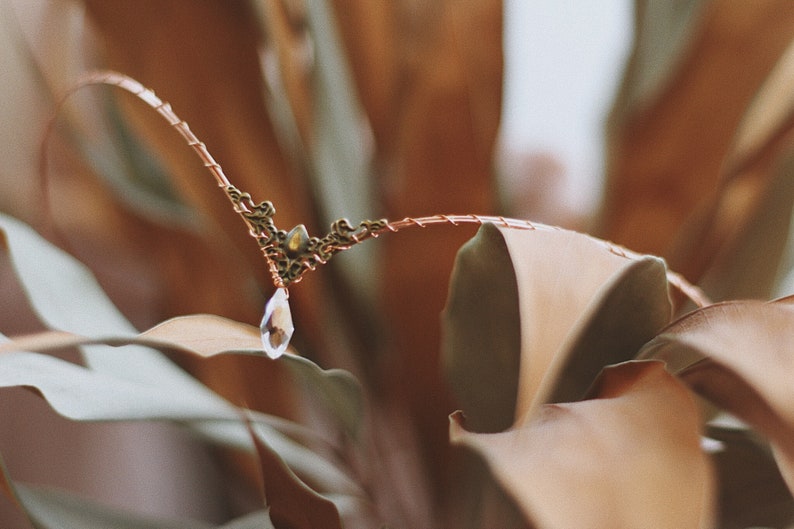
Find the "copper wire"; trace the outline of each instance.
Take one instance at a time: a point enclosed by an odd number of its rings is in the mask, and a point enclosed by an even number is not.
[[[204,145],[190,129],[187,123],[179,118],[172,109],[169,103],[162,101],[153,91],[126,75],[111,71],[98,71],[86,75],[62,97],[57,106],[61,108],[68,96],[85,86],[102,84],[116,86],[138,97],[159,113],[184,138],[216,180],[218,186],[225,190],[232,185],[221,168]],[[488,216],[472,214],[440,214],[424,217],[406,217],[400,220],[387,222],[383,228],[364,232],[352,236],[355,245],[386,232],[394,233],[409,228],[424,228],[431,225],[446,224],[453,226],[464,224],[482,225],[488,222],[503,228],[524,230],[567,231],[562,228],[529,221],[498,216]],[[712,303],[702,290],[688,282],[682,275],[667,270],[667,282],[701,308]],[[583,235],[603,246],[605,250],[620,257],[635,260],[644,256],[614,244],[588,235]],[[273,245],[260,245],[277,288],[286,288],[275,263],[265,252]],[[250,233],[255,239],[261,239],[252,224],[243,216]],[[336,246],[339,251],[349,249],[352,244]],[[326,260],[315,254],[318,264],[325,264]],[[236,212],[242,213],[234,201]],[[314,270],[317,266],[311,265],[309,269]],[[293,283],[300,281],[299,276]]]
[[[215,179],[218,186],[225,189],[231,185],[221,166],[212,156],[204,143],[197,138],[185,121],[178,117],[172,109],[170,104],[162,100],[151,90],[129,76],[113,71],[95,71],[81,77],[61,98],[57,104],[55,112],[48,128],[50,130],[59,110],[73,93],[84,87],[94,85],[111,85],[122,89],[137,97],[154,109],[179,133],[200,159],[204,167],[208,169]],[[267,246],[263,246],[262,251],[276,287],[283,289],[284,285],[276,265],[266,252]],[[251,235],[255,238],[259,238],[252,224],[243,216]],[[235,212],[241,212],[235,203]]]

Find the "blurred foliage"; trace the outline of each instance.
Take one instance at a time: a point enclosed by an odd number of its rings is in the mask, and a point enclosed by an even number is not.
[[[463,225],[407,230],[352,249],[290,289],[296,332],[291,353],[275,361],[261,355],[257,322],[273,287],[262,254],[192,151],[159,115],[132,95],[106,87],[89,87],[70,95],[48,130],[57,102],[85,72],[98,68],[120,71],[156,91],[192,127],[237,187],[275,204],[278,227],[306,224],[315,235],[337,217],[394,219],[438,213],[500,214],[494,171],[503,78],[501,1],[236,0],[232,1],[10,0],[1,4],[0,201],[2,237],[0,331],[14,338],[0,341],[0,384],[4,389],[2,451],[5,462],[0,519],[6,527],[293,527],[786,527],[793,524],[794,414],[791,299],[718,303],[696,309],[669,270],[681,273],[716,301],[772,297],[781,290],[794,196],[791,171],[794,5],[786,1],[636,0],[634,45],[608,121],[605,199],[595,219],[575,218],[599,237],[657,257],[636,255],[599,239],[563,230],[483,226],[477,235]],[[556,194],[522,209],[546,213],[564,209]],[[718,425],[721,409],[742,421]]]

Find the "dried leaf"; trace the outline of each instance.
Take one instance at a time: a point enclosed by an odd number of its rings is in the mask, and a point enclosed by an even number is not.
[[[194,315],[171,319],[141,334],[140,339],[144,341],[152,340],[161,347],[176,348],[206,357],[228,354],[248,354],[262,356],[260,331],[255,327],[216,316],[204,315]],[[279,360],[282,364],[286,364],[295,376],[304,383],[307,391],[313,395],[339,419],[349,434],[355,435],[358,430],[363,412],[363,397],[357,380],[349,373],[340,369],[323,370],[313,362],[292,352],[287,352]]]
[[[745,109],[780,56],[789,45],[794,34],[794,6],[785,0],[777,0],[774,5],[720,0],[704,4],[683,55],[676,62],[675,70],[667,76],[670,81],[640,108],[620,114],[624,100],[619,100],[613,113],[617,118],[612,127],[609,149],[610,157],[606,202],[598,235],[637,250],[667,257],[672,268],[696,282],[700,274],[690,273],[690,266],[702,267],[714,258],[712,247],[685,240],[701,229],[719,192],[721,169]],[[760,33],[768,37],[759,42]],[[668,5],[666,9],[673,10],[679,7]]]
[[[457,263],[445,319],[446,331],[445,353],[450,381],[459,396],[463,408],[472,418],[471,426],[478,431],[498,431],[544,402],[577,399],[582,396],[603,366],[632,358],[638,349],[669,321],[671,311],[663,261],[650,257],[634,260],[621,255],[605,243],[584,235],[561,230],[528,231],[503,229],[485,225],[474,240],[462,250]]]
[[[188,10],[182,9],[178,2],[153,2],[141,4],[132,9],[125,2],[85,0],[86,8],[102,39],[108,67],[124,72],[167,96],[168,100],[224,165],[238,187],[253,192],[266,185],[268,197],[279,207],[279,218],[291,226],[310,219],[299,188],[290,184],[290,170],[281,154],[264,105],[264,88],[258,54],[259,34],[249,6],[240,4],[215,4],[197,5]],[[159,122],[159,117],[143,105],[126,108],[128,117],[145,132],[145,138],[156,146],[158,152],[168,154],[165,159],[179,189],[201,210],[214,217],[255,266],[261,264],[261,258],[223,196],[213,185],[196,185],[193,155],[173,132]]]
[[[133,7],[124,2],[85,0],[86,12],[97,28],[105,54],[105,66],[128,74],[164,96],[207,146],[238,188],[251,192],[257,200],[271,200],[277,208],[277,224],[286,229],[304,222],[312,233],[317,233],[315,205],[311,203],[311,192],[298,164],[291,164],[286,160],[265,104],[266,90],[260,60],[262,37],[250,3],[200,4],[185,10],[179,1],[144,2]],[[148,107],[122,94],[119,100],[130,122],[152,146],[173,178],[173,184],[184,200],[213,222],[208,227],[214,237],[233,247],[227,254],[240,253],[258,281],[227,275],[213,282],[217,285],[229,284],[248,289],[246,298],[272,288],[271,280],[259,249],[222,193],[202,176],[204,169],[179,136]],[[326,297],[326,282],[320,273],[293,290],[291,299],[295,316],[302,321],[303,349],[324,360],[348,354],[348,348],[328,331],[326,305],[315,302]],[[225,394],[245,392],[250,406],[267,407],[270,401],[260,396],[258,374],[231,363],[222,370],[198,372],[199,378],[206,380]],[[217,292],[215,299],[233,300],[232,307],[242,301],[227,293]],[[256,314],[232,317],[253,323]],[[203,267],[203,259],[198,259],[195,266]]]
[[[707,434],[708,438],[719,443],[719,447],[711,456],[716,470],[719,489],[719,527],[723,529],[743,529],[749,527],[786,527],[794,518],[794,500],[781,476],[774,458],[766,444],[757,439],[757,435],[744,429],[717,427],[709,427]]]
[[[466,410],[468,425],[476,431],[500,431],[510,426],[514,420],[520,358],[520,343],[521,337],[517,287],[513,265],[503,233],[492,227],[483,227],[475,237],[459,250],[450,282],[450,290],[443,316],[443,336],[442,349],[446,375],[462,409]]]
[[[618,527],[710,527],[713,485],[709,462],[700,449],[698,409],[689,391],[657,362],[631,362],[608,368],[598,380],[589,400],[569,404],[543,405],[530,416],[521,418],[521,426],[498,434],[477,434],[464,431],[460,415],[452,416],[451,434],[453,442],[466,445],[483,455],[495,476],[522,509],[528,520],[542,528],[565,527],[611,528]]]
[[[173,420],[186,422],[188,426],[215,443],[234,448],[250,449],[250,441],[235,409],[220,397],[208,402],[193,392],[174,392],[173,386],[159,384],[156,380],[149,383],[129,381],[53,358],[29,352],[13,352],[22,349],[41,351],[91,344],[146,345],[192,355],[255,355],[264,362],[289,365],[300,378],[309,382],[306,390],[319,393],[319,399],[333,411],[337,411],[350,428],[357,428],[362,403],[358,385],[350,375],[340,370],[323,371],[310,361],[292,354],[285,354],[276,362],[262,355],[261,349],[233,349],[250,335],[248,327],[221,318],[198,316],[177,319],[173,326],[167,322],[151,331],[155,337],[144,333],[138,337],[121,336],[100,338],[87,338],[63,332],[39,333],[0,345],[0,386],[26,386],[36,389],[56,411],[71,419],[82,421],[113,420]],[[304,447],[267,424],[265,416],[254,427],[299,474],[323,491],[357,495],[361,489],[348,476],[323,457]],[[232,349],[222,350],[217,334],[213,334],[215,348],[206,345],[197,352],[178,342],[177,337],[198,321],[219,332],[224,328],[229,335]],[[126,348],[109,348],[104,354],[122,354]]]
[[[12,483],[7,473],[3,467],[1,487],[8,493],[12,491],[25,515],[38,529],[106,529],[111,527],[115,529],[210,529],[217,526],[194,520],[168,520],[134,514],[130,512],[113,509],[72,495],[66,492]],[[217,527],[217,529],[275,529],[266,510],[248,514]]]
[[[356,435],[363,413],[363,399],[358,381],[348,372],[340,369],[323,370],[317,364],[292,352],[286,353],[274,363],[263,355],[259,330],[255,327],[216,316],[204,315],[174,317],[138,335],[123,333],[114,336],[110,334],[98,334],[91,338],[63,332],[42,333],[18,338],[11,343],[0,345],[0,351],[34,351],[41,352],[85,345],[104,344],[116,346],[139,345],[207,358],[225,355],[248,355],[261,358],[263,363],[287,367],[298,381],[302,383],[309,394],[316,396],[319,404],[328,408],[340,421],[348,433]],[[160,386],[154,381],[143,387],[154,388],[160,387],[167,392],[173,392],[173,388],[167,385]],[[184,397],[195,400],[196,407],[202,402],[192,393],[186,393]],[[62,361],[70,368],[82,369]],[[92,373],[92,380],[97,380],[97,374]],[[40,359],[44,361],[56,359]]]
[[[785,301],[777,303],[764,303],[755,301],[729,302],[713,305],[696,311],[674,323],[644,348],[640,357],[664,360],[672,371],[697,392],[751,425],[768,437],[773,446],[784,477],[790,489],[794,488],[794,388],[791,383],[794,372],[794,357],[791,353],[791,345],[794,341],[794,306]]]
[[[372,150],[369,133],[350,72],[350,68],[339,38],[335,14],[327,1],[305,3],[256,2],[267,38],[267,45],[264,58],[264,74],[269,82],[272,114],[277,125],[281,122],[280,139],[282,143],[299,143],[297,164],[310,164],[309,174],[317,209],[328,223],[339,217],[358,219],[375,217],[372,183],[370,176]],[[369,306],[373,303],[375,273],[370,265],[375,247],[369,246],[342,257],[345,265],[338,271],[356,284],[355,295],[362,297]],[[300,138],[293,138],[298,130]]]
[[[113,509],[76,497],[64,492],[14,483],[11,479],[1,456],[0,458],[0,490],[10,498],[29,522],[38,529],[95,529],[112,527],[119,529],[211,529],[211,524],[190,520],[170,521],[147,516],[141,516]]]
[[[738,177],[727,183],[717,211],[711,226],[714,230],[705,241],[701,240],[702,247],[712,246],[716,249],[710,267],[703,275],[699,285],[714,299],[722,300],[758,298],[765,299],[770,296],[780,273],[781,261],[787,244],[794,201],[794,159],[791,149],[792,143],[785,143],[773,149],[773,154],[762,158],[759,164],[748,169]]]
[[[333,0],[341,33],[365,111],[370,119],[375,143],[374,165],[384,216],[392,218],[440,213],[469,212],[488,214],[494,210],[493,156],[501,109],[502,75],[502,1],[370,2],[366,0]],[[390,379],[410,380],[410,387],[400,386],[392,391],[410,407],[410,415],[417,424],[423,456],[434,476],[447,475],[447,435],[444,420],[454,405],[441,377],[438,316],[443,307],[455,254],[472,232],[464,229],[411,230],[378,241],[382,263],[378,310],[390,339],[383,346],[383,356],[397,358],[374,384],[386,388]],[[437,482],[439,492],[445,486]]]
[[[322,455],[295,441],[274,427],[268,424],[267,417],[262,417],[258,414],[253,414],[251,420],[256,422],[252,424],[252,428],[261,439],[266,439],[268,443],[301,479],[323,494],[337,494],[346,496],[356,496],[361,494],[361,488],[348,474]],[[251,439],[249,431],[237,421],[202,421],[191,423],[191,428],[212,442],[221,446],[245,450],[251,450]],[[316,446],[323,447],[322,443]]]
[[[693,278],[705,273],[701,285],[716,299],[765,298],[769,296],[779,273],[780,261],[787,241],[794,202],[794,124],[794,102],[787,88],[794,73],[794,48],[790,44],[759,90],[744,116],[723,166],[719,192],[702,225],[694,227],[692,236],[683,238],[681,251],[700,256],[687,265],[693,268],[680,270]],[[702,258],[705,251],[713,255],[711,260]]]
[[[342,529],[339,514],[333,502],[318,494],[301,482],[272,448],[252,430],[252,434],[261,466],[261,474],[264,498],[274,525],[288,527],[292,529]]]
[[[736,133],[729,157],[725,162],[727,173],[735,173],[739,167],[748,165],[766,149],[787,126],[794,115],[794,99],[791,95],[789,88],[794,80],[794,44],[790,44],[769,74],[745,112],[740,127]]]

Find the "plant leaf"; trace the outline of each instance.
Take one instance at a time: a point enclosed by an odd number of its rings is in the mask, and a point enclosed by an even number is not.
[[[445,358],[450,380],[475,430],[498,431],[543,402],[578,399],[582,396],[603,366],[632,358],[638,349],[669,321],[671,311],[663,261],[650,257],[633,260],[609,250],[605,243],[588,236],[562,230],[543,230],[529,231],[502,229],[486,224],[471,242],[462,249],[457,262],[445,316]]]
[[[708,460],[700,449],[698,409],[689,391],[657,362],[629,362],[605,369],[588,400],[567,404],[544,405],[529,417],[522,417],[521,425],[502,433],[478,434],[464,431],[460,414],[452,416],[450,436],[453,442],[468,446],[483,455],[495,476],[520,507],[528,519],[539,527],[586,527],[591,528],[640,527],[674,528],[687,527],[708,527],[711,520],[712,482]]]
[[[764,149],[776,140],[775,136],[781,132],[791,120],[794,113],[794,101],[788,88],[794,80],[794,43],[790,43],[782,54],[756,94],[754,99],[745,111],[741,124],[733,140],[732,150],[725,162],[728,173],[739,166],[751,163],[751,159],[760,155]]]
[[[276,529],[271,520],[269,514],[269,510],[262,510],[241,517],[231,521],[217,528],[219,529]]]
[[[80,499],[60,491],[40,489],[17,484],[16,488],[21,502],[37,529],[212,529],[213,526],[207,523],[193,520],[165,520],[138,515],[113,509]]]
[[[662,3],[645,0],[635,0],[635,36],[632,53],[627,66],[618,99],[619,105],[618,110],[622,113],[640,110],[656,99],[667,86],[689,51],[693,39],[696,35],[704,2],[700,0],[689,0],[672,3]]]
[[[0,346],[0,351],[19,350],[40,352],[61,348],[95,344],[104,344],[117,346],[140,345],[206,358],[222,355],[247,355],[261,357],[263,363],[273,362],[263,355],[259,330],[255,327],[217,316],[205,315],[193,315],[172,318],[138,335],[123,333],[116,336],[109,334],[98,334],[91,338],[63,332],[42,333],[17,339],[12,343]],[[295,377],[305,385],[307,392],[317,397],[318,402],[338,418],[348,433],[355,436],[363,413],[363,399],[360,386],[355,378],[349,372],[339,369],[324,370],[309,360],[288,351],[272,365],[286,365]],[[165,391],[172,392],[173,388],[149,382],[148,387],[161,387]],[[120,354],[108,350],[105,354]]]
[[[211,529],[211,525],[202,522],[185,520],[171,521],[136,515],[112,509],[71,495],[65,492],[19,484],[12,481],[2,458],[0,456],[0,490],[13,501],[36,529],[106,529],[111,527],[117,529]]]
[[[84,421],[157,420],[231,419],[235,417],[232,405],[224,405],[222,401],[210,403],[194,399],[192,395],[171,391],[166,387],[151,386],[109,376],[53,357],[28,352],[11,352],[0,357],[0,387],[23,386],[36,389],[59,414],[74,420]]]
[[[225,354],[248,354],[262,356],[260,331],[255,327],[217,316],[205,315],[190,315],[171,319],[139,335],[143,341],[153,340],[161,347],[176,348],[206,357],[210,357]],[[279,360],[281,364],[286,364],[295,377],[303,382],[310,393],[317,396],[318,400],[341,422],[349,434],[356,435],[363,412],[363,399],[360,386],[355,378],[349,372],[339,369],[323,370],[314,362],[288,351]]]
[[[384,217],[397,218],[443,212],[493,213],[498,202],[495,191],[493,164],[501,107],[503,68],[502,0],[483,0],[464,4],[454,0],[415,3],[373,2],[365,0],[333,0],[362,103],[371,119],[376,147],[375,158]],[[418,438],[430,476],[448,476],[449,453],[445,419],[455,404],[443,378],[438,318],[447,294],[449,279],[456,253],[474,231],[463,227],[405,231],[394,237],[383,237],[378,243],[382,265],[378,311],[389,332],[386,353],[397,358],[398,378],[408,382],[398,397],[408,403],[410,417],[417,423]],[[375,383],[386,387],[395,374],[392,368]],[[439,492],[445,485],[438,480],[433,485]],[[410,78],[410,89],[403,83]]]
[[[48,327],[86,336],[109,334],[128,335],[135,332],[134,327],[126,320],[101,289],[88,269],[64,252],[49,244],[27,225],[0,213],[0,236],[8,252],[15,272],[34,310]],[[219,398],[158,352],[147,348],[129,347],[121,354],[109,354],[100,347],[82,350],[83,358],[92,369],[110,374],[119,378],[151,384],[158,383],[175,391],[185,391],[207,400],[217,400]]]
[[[143,343],[151,340],[160,347],[175,348],[205,357],[210,357],[225,354],[249,354],[262,357],[262,346],[260,332],[256,327],[217,316],[199,314],[173,318],[139,335]],[[292,351],[288,351],[279,358],[278,362],[287,366],[293,375],[307,387],[341,422],[352,436],[357,430],[364,411],[364,403],[360,385],[354,376],[342,369],[323,369],[310,360],[296,354]]]
[[[106,507],[63,491],[12,483],[2,459],[0,457],[0,487],[6,495],[14,501],[37,529],[161,529],[210,529],[215,526],[195,520],[167,520],[139,515]],[[266,509],[246,515],[221,525],[216,529],[275,529],[270,520]]]
[[[521,333],[516,280],[512,262],[503,235],[497,229],[483,227],[476,236],[462,247],[458,253],[450,282],[449,294],[443,314],[443,335],[442,348],[445,372],[460,406],[466,411],[468,424],[476,431],[499,431],[511,426],[515,417],[515,402],[518,389],[518,377]]]
[[[306,3],[306,18],[314,43],[316,57],[312,79],[313,136],[309,146],[314,176],[312,184],[318,191],[316,195],[321,210],[328,221],[341,217],[370,218],[376,215],[374,193],[375,183],[371,177],[372,159],[371,132],[364,124],[364,118],[344,48],[341,42],[332,0],[322,0]],[[356,288],[369,307],[375,302],[377,274],[371,265],[377,246],[367,246],[342,257],[345,266],[339,269]]]
[[[677,321],[644,347],[639,357],[664,360],[671,371],[678,374],[682,380],[703,396],[754,427],[770,439],[784,478],[790,489],[794,491],[794,387],[791,383],[794,373],[794,356],[790,347],[794,340],[794,305],[785,299],[780,302],[765,303],[757,301],[728,302],[714,305],[698,310]]]
[[[293,440],[265,422],[261,421],[256,414],[246,411],[254,422],[251,427],[259,438],[265,440],[272,449],[277,452],[290,468],[314,489],[324,494],[337,494],[345,496],[356,496],[362,493],[361,488],[353,479],[328,459]],[[240,422],[222,421],[202,421],[191,424],[192,428],[205,436],[210,440],[221,445],[246,450],[251,449],[251,435]]]
[[[342,529],[339,514],[333,502],[316,493],[297,478],[279,456],[255,430],[251,430],[261,467],[263,494],[274,525],[290,527],[292,529]]]
[[[636,250],[665,257],[673,268],[695,283],[715,256],[712,247],[692,239],[695,233],[717,234],[723,226],[707,226],[720,190],[722,166],[745,110],[780,56],[790,44],[794,19],[794,6],[785,0],[778,0],[773,6],[747,2],[706,2],[689,0],[674,3],[643,2],[649,16],[653,11],[682,12],[679,27],[690,27],[676,34],[688,36],[686,48],[673,45],[674,52],[681,51],[664,83],[641,105],[629,105],[629,94],[640,91],[639,87],[624,88],[611,117],[610,127],[607,194],[598,235]],[[641,30],[634,49],[646,46],[666,54],[668,46],[654,46],[654,41],[667,40],[667,32],[657,19],[648,17],[645,30]],[[637,65],[628,67],[627,85],[638,81]],[[752,189],[762,187],[763,177],[745,183]],[[728,212],[742,207],[733,202],[723,208]],[[736,64],[746,65],[739,79],[736,74]],[[759,34],[769,35],[759,44]],[[742,199],[741,192],[733,198]]]
[[[776,462],[767,445],[757,438],[757,434],[744,429],[709,426],[707,433],[708,438],[720,443],[720,449],[711,454],[715,466],[719,488],[719,527],[723,529],[743,529],[749,527],[788,527],[789,522],[794,521],[794,502],[788,488],[782,478]]]
[[[689,241],[691,246],[701,250],[705,248],[716,254],[712,264],[702,259],[693,261],[711,265],[699,283],[714,299],[768,298],[779,274],[780,262],[786,245],[794,199],[794,154],[792,150],[794,139],[794,101],[787,87],[794,74],[794,45],[790,44],[760,87],[753,100],[745,112],[723,166],[718,200],[711,210],[712,218],[694,233],[702,232],[700,238],[694,237]],[[698,277],[704,270],[683,270],[689,277]]]
[[[361,405],[358,385],[352,376],[341,370],[324,371],[308,360],[292,354],[285,354],[276,362],[265,356],[260,349],[223,350],[222,331],[229,336],[228,344],[232,347],[243,345],[249,340],[253,327],[216,317],[197,316],[173,319],[137,337],[87,338],[63,332],[42,333],[0,344],[0,386],[29,386],[39,391],[55,410],[73,420],[150,420],[163,419],[189,422],[190,427],[214,442],[241,449],[251,449],[250,438],[241,424],[236,410],[222,399],[213,406],[191,394],[181,394],[166,386],[128,381],[53,358],[21,350],[29,349],[40,351],[97,343],[120,345],[132,344],[153,346],[201,357],[229,354],[256,355],[263,362],[289,365],[305,380],[322,388],[320,396],[345,409],[351,420]],[[255,430],[281,454],[295,471],[323,491],[356,495],[361,490],[353,480],[326,459],[292,440],[258,418]],[[210,343],[201,342],[201,325],[210,337]],[[105,354],[122,354],[124,348],[111,348]],[[192,329],[196,331],[195,335],[181,334]],[[177,343],[181,335],[187,344]]]

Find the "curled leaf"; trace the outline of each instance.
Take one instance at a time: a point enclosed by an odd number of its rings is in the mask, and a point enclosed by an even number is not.
[[[257,435],[255,430],[251,430],[261,468],[262,490],[270,517],[276,526],[290,527],[292,529],[342,529],[339,514],[334,503],[315,492],[298,479],[280,457],[262,438]]]
[[[513,429],[497,434],[478,434],[465,431],[460,414],[453,415],[450,433],[452,441],[472,448],[484,457],[495,476],[533,524],[542,528],[573,527],[603,528],[630,527],[679,528],[684,527],[708,527],[711,520],[713,483],[709,463],[700,446],[698,411],[690,392],[657,362],[630,362],[607,368],[597,382],[588,400],[567,404],[543,405]]]
[[[457,260],[445,313],[445,361],[450,382],[476,431],[499,431],[543,402],[576,400],[582,396],[603,366],[632,358],[638,349],[669,321],[671,312],[664,262],[654,257],[630,258],[607,243],[582,234],[561,230],[514,230],[485,225],[474,239],[461,250]]]
[[[727,302],[703,308],[675,322],[643,349],[640,357],[664,360],[673,372],[700,394],[757,429],[770,439],[788,487],[794,491],[794,386],[790,383],[794,378],[794,354],[790,345],[794,342],[794,305],[785,299],[780,302],[765,303],[756,301]]]

